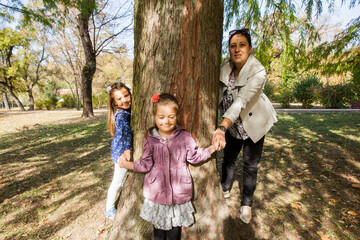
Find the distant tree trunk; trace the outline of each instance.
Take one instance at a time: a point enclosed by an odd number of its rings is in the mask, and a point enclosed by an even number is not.
[[[81,104],[79,93],[78,82],[77,78],[76,77],[75,82],[76,98],[76,106],[77,110],[80,110]]]
[[[182,108],[183,126],[192,133],[200,147],[208,147],[211,143],[212,133],[215,129],[217,108],[218,83],[221,59],[222,28],[223,18],[223,4],[222,0],[204,1],[195,1],[187,0],[183,1],[137,0],[135,4],[135,32],[134,67],[134,88],[132,114],[132,126],[134,134],[134,158],[136,162],[141,156],[144,132],[147,128],[153,126],[151,115],[151,96],[161,92],[169,92],[176,96]],[[183,228],[182,235],[183,239],[239,239],[221,190],[215,160],[213,159],[200,166],[190,167],[194,184],[194,190],[193,203],[196,209],[195,219],[196,223],[191,227]],[[121,194],[117,214],[112,228],[109,233],[108,239],[152,239],[153,226],[139,217],[143,200],[142,189],[144,174],[129,172]]]
[[[10,110],[10,107],[7,95],[4,91],[3,94],[2,92],[3,98],[4,106],[6,110]]]
[[[34,110],[34,100],[32,88],[28,88],[27,90],[29,98],[29,109],[27,110]]]
[[[83,110],[82,117],[94,117],[92,99],[92,83],[93,77],[96,71],[96,54],[90,37],[89,30],[89,20],[94,10],[95,4],[95,0],[83,0],[81,4],[80,11],[77,20],[77,25],[80,35],[85,55],[85,63],[82,69],[81,74],[81,91],[83,102]]]
[[[25,111],[25,109],[23,105],[14,92],[13,92],[11,87],[6,85],[4,85],[5,88],[8,92],[12,98],[19,108],[23,111]]]

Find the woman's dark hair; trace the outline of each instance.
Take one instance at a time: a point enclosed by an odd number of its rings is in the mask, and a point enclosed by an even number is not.
[[[230,47],[230,42],[233,36],[237,35],[238,34],[239,34],[245,37],[246,38],[248,42],[250,47],[252,47],[251,38],[249,31],[249,29],[243,28],[242,29],[234,30],[230,31],[229,34],[228,46]]]

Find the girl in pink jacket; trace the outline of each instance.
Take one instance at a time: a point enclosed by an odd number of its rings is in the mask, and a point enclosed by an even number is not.
[[[207,148],[197,148],[196,143],[189,132],[176,124],[180,113],[179,105],[175,97],[166,93],[153,96],[153,115],[155,122],[155,126],[149,129],[144,141],[143,154],[141,160],[136,162],[130,162],[123,158],[120,159],[122,167],[133,170],[137,172],[146,172],[144,181],[143,192],[145,199],[140,215],[145,220],[151,222],[154,226],[154,239],[181,239],[181,226],[188,227],[194,223],[194,219],[193,215],[194,209],[191,202],[192,194],[192,179],[187,164],[198,164],[208,159],[215,150],[213,145]]]

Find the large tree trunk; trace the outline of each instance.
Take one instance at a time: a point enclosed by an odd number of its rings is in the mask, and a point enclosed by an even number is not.
[[[212,133],[215,129],[217,106],[218,84],[221,56],[222,29],[223,15],[223,4],[222,0],[196,1],[187,0],[183,1],[137,0],[135,4],[135,40],[134,63],[134,88],[132,114],[132,126],[134,134],[134,160],[140,160],[144,131],[153,125],[151,114],[151,96],[161,92],[169,92],[176,96],[182,108],[183,126],[192,133],[200,147],[208,147],[211,143]],[[182,235],[183,239],[239,239],[221,191],[214,158],[211,161],[200,166],[190,167],[194,184],[194,190],[193,203],[196,209],[195,224],[187,228],[183,228]],[[117,214],[112,228],[109,233],[109,239],[152,239],[153,226],[140,218],[139,213],[143,202],[142,189],[144,174],[129,172],[119,202]]]
[[[92,98],[92,83],[93,77],[96,71],[96,56],[90,36],[89,31],[89,21],[90,17],[94,10],[95,4],[95,0],[83,0],[80,9],[81,13],[79,14],[77,19],[78,25],[77,25],[80,35],[85,55],[85,63],[82,69],[81,74],[81,92],[83,100],[83,110],[82,117],[93,117],[94,115],[93,111]]]
[[[10,107],[7,95],[4,91],[3,93],[3,98],[4,106],[6,110],[10,110]]]

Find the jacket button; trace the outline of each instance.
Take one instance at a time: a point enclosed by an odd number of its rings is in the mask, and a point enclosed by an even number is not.
[[[252,112],[251,113],[250,111],[249,116],[252,116]]]

